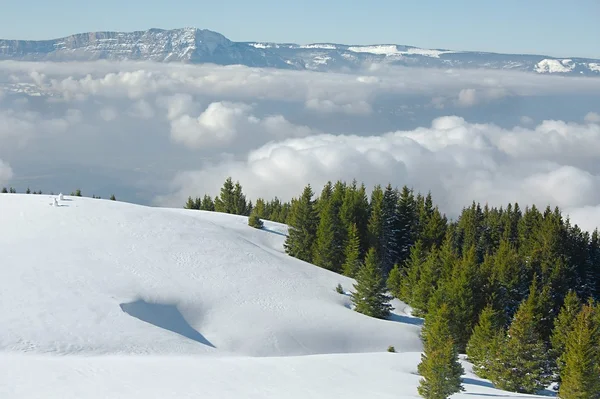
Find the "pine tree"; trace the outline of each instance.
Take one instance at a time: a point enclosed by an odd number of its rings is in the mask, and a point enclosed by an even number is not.
[[[351,295],[351,299],[357,312],[373,317],[382,319],[387,318],[393,309],[389,302],[392,298],[386,294],[387,289],[383,275],[377,259],[376,254],[374,249],[370,249],[367,253],[365,263],[359,270],[356,276],[356,284],[353,285],[355,290]]]
[[[8,191],[6,187],[3,187],[2,190],[3,195],[4,194],[8,193]]]
[[[233,193],[233,209],[231,213],[238,215],[248,215],[250,208],[248,203],[247,203],[245,195],[243,193],[242,187],[240,183],[236,182]]]
[[[348,238],[346,247],[345,252],[345,261],[343,265],[343,272],[345,276],[351,277],[355,277],[357,273],[361,266],[360,253],[360,244],[356,224],[352,224],[348,233]]]
[[[205,194],[200,203],[200,210],[209,211],[215,211],[215,205],[210,195]]]
[[[249,217],[248,218],[248,225],[255,228],[260,229],[264,228],[264,224],[263,222],[256,211],[252,211]]]
[[[115,201],[116,201],[116,198],[114,194],[113,193],[110,197],[110,200]]]
[[[492,370],[495,363],[498,362],[497,356],[505,333],[502,326],[500,314],[490,305],[487,305],[480,314],[478,323],[475,327],[466,348],[468,359],[474,365],[473,369],[476,374],[483,378],[488,378]]]
[[[538,331],[539,318],[536,316],[535,301],[529,300],[523,302],[518,309],[508,331],[506,340],[500,353],[500,360],[493,365],[494,370],[490,374],[490,380],[500,389],[516,392],[533,394],[547,386],[550,381],[550,362],[546,347]]]
[[[410,255],[402,271],[404,276],[400,280],[401,286],[396,289],[400,294],[399,300],[400,299],[410,305],[414,302],[414,291],[420,279],[421,269],[426,257],[426,255],[423,249],[422,243],[419,239],[410,250]]]
[[[336,229],[340,222],[338,218],[336,210],[334,209],[332,201],[328,198],[322,198],[320,201],[320,210],[319,214],[320,218],[316,234],[313,259],[313,263],[316,265],[332,271],[339,272],[341,265],[337,262],[338,258],[339,245],[336,241]]]
[[[400,225],[398,209],[398,192],[392,188],[391,184],[388,184],[383,195],[382,207],[382,211],[381,215],[382,219],[381,244],[380,243],[381,252],[379,255],[383,272],[386,277],[397,262],[399,258],[398,247],[398,234],[400,230]]]
[[[410,249],[417,238],[417,233],[418,217],[415,200],[413,193],[407,186],[403,186],[398,199],[398,215],[399,219],[398,234],[398,264],[403,264],[410,254]]]
[[[560,377],[560,373],[564,366],[564,362],[562,356],[565,350],[568,335],[572,329],[577,316],[581,309],[582,304],[576,293],[574,291],[570,291],[567,295],[558,317],[554,321],[554,328],[550,339],[552,347],[551,355],[555,361],[557,370]]]
[[[318,221],[314,206],[313,193],[310,183],[304,189],[300,198],[294,202],[289,218],[289,226],[288,235],[284,244],[285,252],[292,256],[307,262],[312,262],[313,248],[317,225]]]
[[[588,303],[581,310],[575,320],[572,330],[568,333],[564,355],[564,366],[561,372],[561,383],[558,395],[562,399],[595,399],[600,398],[600,330],[593,306]]]
[[[194,199],[190,196],[189,196],[187,201],[184,207],[184,208],[189,210],[194,209],[196,209],[195,204],[195,203]]]
[[[403,277],[402,272],[397,263],[390,273],[387,279],[386,284],[389,290],[393,297],[401,299],[402,292],[401,294],[402,281]]]
[[[383,226],[382,217],[383,195],[383,191],[380,185],[376,185],[371,193],[370,214],[368,224],[368,242],[370,247],[375,249],[378,256],[381,256],[382,250],[381,246],[382,240],[382,232]]]
[[[438,252],[436,248],[432,248],[425,260],[421,265],[418,280],[412,289],[412,300],[410,304],[413,309],[413,314],[418,317],[422,317],[427,313],[429,302],[433,293],[437,288],[440,275]]]
[[[442,304],[440,307],[427,315],[422,332],[424,348],[424,352],[421,356],[421,362],[418,366],[418,372],[423,377],[418,388],[419,394],[426,399],[446,399],[451,395],[463,390],[461,378],[464,371],[458,360],[458,354],[448,327],[448,323],[450,319],[450,313],[446,304]]]
[[[227,213],[234,213],[235,209],[234,184],[231,178],[232,177],[228,177],[221,188],[219,196],[215,197],[214,203],[216,212]]]

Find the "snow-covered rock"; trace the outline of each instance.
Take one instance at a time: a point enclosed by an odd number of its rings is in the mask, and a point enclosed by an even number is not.
[[[267,67],[289,69],[305,69],[321,71],[338,71],[359,69],[370,63],[381,63],[414,67],[511,69],[539,73],[585,76],[600,76],[600,60],[577,58],[556,58],[540,55],[504,54],[436,49],[427,49],[411,46],[392,44],[350,45],[330,43],[314,43],[304,44],[260,42],[233,42],[219,33],[204,29],[183,28],[170,30],[156,29],[132,32],[89,32],[58,39],[39,41],[11,40],[0,40],[0,59],[42,61],[87,61],[100,59],[113,60],[145,60],[161,62],[208,63],[223,65],[239,64],[254,67]]]

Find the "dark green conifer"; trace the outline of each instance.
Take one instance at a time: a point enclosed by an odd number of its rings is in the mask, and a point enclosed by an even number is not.
[[[392,298],[387,293],[387,287],[374,249],[370,249],[367,253],[364,264],[359,270],[356,276],[356,282],[353,286],[355,290],[351,295],[351,299],[357,312],[373,317],[382,319],[387,318],[393,309],[389,302]]]

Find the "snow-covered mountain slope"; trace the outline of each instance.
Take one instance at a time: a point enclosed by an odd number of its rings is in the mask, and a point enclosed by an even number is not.
[[[334,291],[338,283],[348,290],[354,281],[290,257],[282,251],[287,226],[266,221],[264,231],[250,228],[245,217],[198,211],[146,207],[112,201],[67,196],[54,207],[51,195],[0,194],[0,393],[1,398],[191,398],[199,395],[217,398],[407,398],[416,397],[419,378],[416,372],[422,347],[419,338],[420,320],[405,313],[405,305],[394,300],[395,313],[391,320],[377,320],[351,311],[349,297]],[[464,381],[468,392],[455,396],[474,399],[502,393],[468,372]],[[390,344],[400,353],[386,353]]]
[[[305,69],[321,71],[332,71],[355,70],[372,63],[380,63],[413,67],[506,69],[543,73],[583,76],[600,76],[600,60],[577,58],[567,58],[563,59],[539,55],[504,54],[436,49],[424,49],[411,46],[391,44],[351,45],[328,43],[305,44],[258,42],[234,42],[215,32],[193,28],[169,30],[155,29],[133,32],[96,32],[79,34],[57,39],[40,41],[0,40],[0,60],[72,61],[104,59],[113,60],[147,60],[163,62],[210,63],[222,65],[240,64],[255,67],[268,67],[290,69]]]

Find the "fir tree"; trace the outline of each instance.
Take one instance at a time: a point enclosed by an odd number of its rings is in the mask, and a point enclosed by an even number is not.
[[[202,199],[200,205],[200,209],[206,211],[215,211],[215,205],[210,195],[205,194]]]
[[[547,386],[550,381],[550,364],[547,349],[538,331],[539,320],[536,316],[535,301],[529,300],[522,303],[517,311],[508,331],[506,341],[503,343],[499,361],[494,364],[494,369],[490,374],[490,380],[500,389],[516,392],[533,394]]]
[[[189,196],[187,201],[184,207],[186,209],[196,209],[196,205],[194,199],[190,196]]]
[[[116,201],[116,198],[114,194],[113,193],[110,197],[110,200],[115,201]]]
[[[376,185],[373,190],[371,195],[370,214],[368,224],[368,242],[370,247],[375,249],[378,256],[381,256],[382,252],[382,234],[383,224],[382,217],[383,195],[383,191],[380,185]]]
[[[396,264],[390,273],[387,279],[386,284],[393,297],[401,299],[402,292],[401,294],[402,281],[403,277],[402,272],[398,265]]]
[[[561,372],[561,382],[559,393],[560,399],[595,399],[600,398],[600,330],[593,306],[588,303],[582,309],[576,317],[572,330],[568,333],[564,355],[564,366]]]
[[[4,194],[8,193],[8,191],[6,187],[3,187],[2,190],[3,195]]]
[[[356,224],[352,224],[348,233],[348,238],[346,247],[345,252],[345,261],[343,265],[343,272],[345,276],[351,277],[355,277],[356,273],[357,273],[361,266],[360,253],[360,244]]]
[[[424,316],[428,310],[428,305],[432,295],[437,287],[440,275],[438,253],[436,248],[432,248],[425,260],[420,267],[420,271],[418,280],[412,289],[412,300],[410,304],[413,309],[413,314],[418,317]]]
[[[330,198],[325,198],[320,199],[320,210],[319,214],[320,218],[318,227],[316,231],[316,237],[314,249],[313,262],[316,265],[336,272],[340,270],[341,264],[337,263],[340,257],[338,253],[340,250],[340,244],[336,239],[336,230],[340,222],[336,211]],[[328,190],[331,191],[331,186]]]
[[[400,293],[400,299],[410,305],[414,300],[414,291],[420,279],[421,269],[426,257],[422,243],[419,239],[410,250],[410,255],[403,270],[403,278],[399,280],[402,285],[395,290]]]
[[[466,348],[468,359],[474,365],[473,370],[480,377],[485,378],[489,377],[495,363],[499,361],[497,357],[501,346],[503,337],[505,333],[502,326],[500,314],[490,305],[487,305],[480,314],[478,323],[475,327]]]
[[[228,177],[221,188],[219,196],[215,197],[214,203],[216,212],[227,213],[234,213],[236,205],[235,201],[234,190],[234,184],[231,177]]]
[[[312,262],[313,248],[318,220],[314,207],[313,194],[312,188],[309,183],[304,189],[301,197],[295,201],[289,217],[289,231],[284,246],[286,253],[292,256],[307,262]]]
[[[398,231],[398,236],[397,240],[398,244],[398,264],[403,264],[410,254],[410,249],[414,243],[417,237],[417,233],[418,217],[415,200],[413,193],[407,186],[403,186],[402,190],[399,196],[398,205],[398,216],[399,220]]]
[[[357,312],[373,317],[382,319],[387,318],[393,309],[389,302],[392,298],[386,294],[387,289],[383,275],[377,259],[376,254],[374,249],[370,249],[367,253],[365,260],[365,264],[360,268],[356,276],[356,284],[353,285],[355,290],[351,295],[351,299]]]
[[[562,356],[565,350],[568,336],[573,327],[575,321],[582,305],[580,300],[574,291],[570,291],[567,295],[558,317],[554,320],[554,328],[550,339],[552,347],[551,353],[556,363],[556,367],[559,375],[564,366],[564,362]]]
[[[260,229],[264,228],[264,224],[263,222],[256,211],[253,211],[248,218],[248,225],[255,228]]]
[[[458,360],[458,354],[448,327],[448,323],[450,319],[450,313],[446,304],[442,304],[440,307],[427,315],[422,333],[424,348],[424,352],[421,357],[421,362],[418,366],[418,372],[422,377],[418,389],[419,394],[426,399],[446,399],[451,395],[463,390],[461,378],[464,371]]]
[[[242,187],[240,183],[236,182],[233,192],[233,208],[231,213],[238,215],[248,215],[250,208],[248,203],[247,203],[245,195],[243,193]]]
[[[383,196],[381,217],[382,221],[381,242],[380,247],[381,251],[379,255],[383,272],[386,276],[397,262],[399,258],[398,247],[398,234],[400,230],[400,226],[398,208],[398,194],[389,183],[386,188]]]

